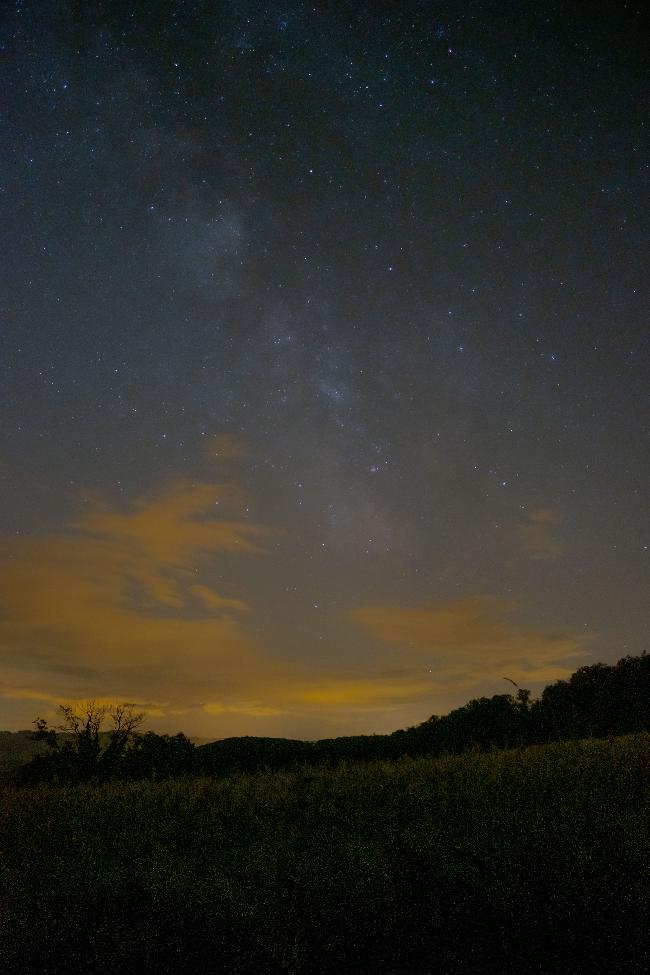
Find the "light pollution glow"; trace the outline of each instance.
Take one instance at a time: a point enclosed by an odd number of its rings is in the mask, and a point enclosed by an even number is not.
[[[232,733],[313,735],[352,730],[390,730],[418,715],[422,721],[434,710],[441,714],[477,688],[491,686],[505,673],[515,672],[531,687],[568,675],[586,654],[583,635],[540,632],[517,621],[516,604],[488,594],[467,594],[451,601],[432,600],[424,605],[358,605],[344,610],[342,622],[351,648],[363,630],[375,640],[371,670],[285,659],[282,647],[259,638],[264,620],[251,624],[257,615],[255,590],[240,592],[214,586],[215,568],[232,560],[265,560],[272,574],[274,528],[246,520],[247,495],[233,477],[218,481],[169,480],[157,491],[119,508],[98,498],[87,501],[81,514],[59,532],[5,540],[0,585],[3,612],[0,628],[5,664],[0,694],[14,707],[14,727],[25,727],[35,712],[52,714],[57,703],[93,699],[134,701],[147,712],[149,727],[220,736]],[[552,514],[542,511],[520,527],[533,557],[552,557],[558,548],[546,530],[556,522]],[[221,461],[238,460],[238,446],[231,441],[221,442]]]

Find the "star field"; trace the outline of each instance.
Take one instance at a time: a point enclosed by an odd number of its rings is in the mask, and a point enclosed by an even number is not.
[[[0,145],[0,299],[2,424],[0,430],[0,579],[3,727],[21,727],[60,700],[106,696],[143,702],[153,727],[214,736],[228,733],[314,735],[393,730],[500,688],[502,668],[534,690],[586,663],[642,652],[647,638],[647,138],[640,7],[565,8],[450,3],[268,4],[237,2],[25,2],[7,4],[0,16],[0,83],[5,94]]]

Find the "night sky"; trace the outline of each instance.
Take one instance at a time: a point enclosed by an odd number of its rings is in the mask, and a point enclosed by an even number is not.
[[[126,700],[146,709],[149,729],[215,737],[236,734],[306,737],[395,730],[484,695],[509,692],[503,675],[534,691],[586,664],[641,653],[647,646],[648,308],[646,83],[640,4],[389,3],[109,2],[26,0],[2,5],[0,16],[0,534],[0,727],[22,728],[63,701]]]

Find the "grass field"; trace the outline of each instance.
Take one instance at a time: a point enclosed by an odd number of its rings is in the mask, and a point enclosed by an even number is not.
[[[317,973],[588,972],[646,972],[650,963],[650,733],[605,740],[587,740],[490,753],[357,764],[224,778],[15,790],[0,792],[0,878],[1,884],[0,953],[5,971],[14,973],[139,972]]]

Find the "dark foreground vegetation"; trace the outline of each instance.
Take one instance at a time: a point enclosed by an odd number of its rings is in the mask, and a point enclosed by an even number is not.
[[[358,736],[311,742],[263,738],[232,738],[197,747],[186,737],[140,733],[141,716],[126,704],[108,711],[91,703],[83,713],[64,707],[57,728],[38,718],[35,733],[10,738],[4,790],[0,790],[0,957],[3,971],[15,973],[225,973],[415,975],[419,973],[644,973],[650,965],[650,655],[582,668],[532,701],[528,690],[475,700],[445,716],[390,735]]]
[[[15,973],[247,973],[512,973],[644,973],[649,966],[650,734],[642,733],[615,738],[582,740],[492,752],[303,768],[299,770],[226,777],[6,789],[0,793],[0,952],[4,971]]]

